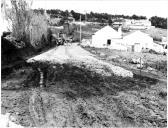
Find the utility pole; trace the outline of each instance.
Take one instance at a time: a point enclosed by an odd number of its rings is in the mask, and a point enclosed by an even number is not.
[[[87,22],[87,12],[85,11],[84,10],[85,14],[85,22]]]
[[[81,42],[81,14],[80,16],[80,44]]]

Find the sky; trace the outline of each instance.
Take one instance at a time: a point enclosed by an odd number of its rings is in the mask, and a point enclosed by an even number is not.
[[[68,11],[73,10],[82,13],[87,13],[91,11],[94,12],[102,13],[117,14],[130,15],[130,16],[134,14],[139,15],[145,16],[148,18],[150,18],[152,16],[158,16],[166,18],[168,15],[168,0],[33,0],[33,3],[32,8],[36,8],[36,9],[40,8],[47,9],[51,9],[70,10]],[[29,1],[31,0],[27,0]]]
[[[148,18],[152,16],[157,16],[164,17],[166,18],[168,14],[168,0],[34,0],[33,3],[32,8],[37,8],[52,9],[71,10],[77,11],[81,13],[90,12],[90,11],[102,13],[116,14],[133,15],[133,14],[147,16]]]

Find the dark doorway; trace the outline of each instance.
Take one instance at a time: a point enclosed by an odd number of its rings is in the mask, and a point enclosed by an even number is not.
[[[111,45],[111,40],[109,38],[107,41],[107,45]]]

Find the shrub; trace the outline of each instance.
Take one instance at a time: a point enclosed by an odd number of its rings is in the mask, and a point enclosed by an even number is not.
[[[157,61],[157,62],[150,64],[148,64],[149,66],[157,70],[158,71],[162,72],[164,75],[167,75],[167,61]]]
[[[154,34],[152,36],[154,41],[160,41],[161,42],[162,41],[162,37],[160,35]]]
[[[160,93],[159,91],[159,96],[163,98],[165,98],[167,96],[167,92],[165,91],[161,91]]]
[[[150,48],[149,53],[154,54],[158,54],[158,52],[154,51],[156,50],[151,49]]]
[[[154,30],[150,32],[150,36],[152,37],[154,41],[162,41],[162,38],[159,31],[155,30]]]

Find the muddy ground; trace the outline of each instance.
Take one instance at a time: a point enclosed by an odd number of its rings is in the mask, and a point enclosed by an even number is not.
[[[80,68],[69,64],[57,65],[52,65],[44,62],[41,67],[45,74],[45,88],[39,88],[37,83],[39,82],[38,72],[30,67],[23,67],[19,69],[16,69],[2,77],[2,84],[1,99],[2,103],[1,110],[2,114],[9,112],[12,116],[12,121],[23,126],[60,127],[130,127],[167,127],[167,107],[166,103],[167,99],[166,82],[147,77],[144,77],[134,74],[134,78],[124,78],[116,76],[110,77],[105,77],[85,69],[84,67]]]

